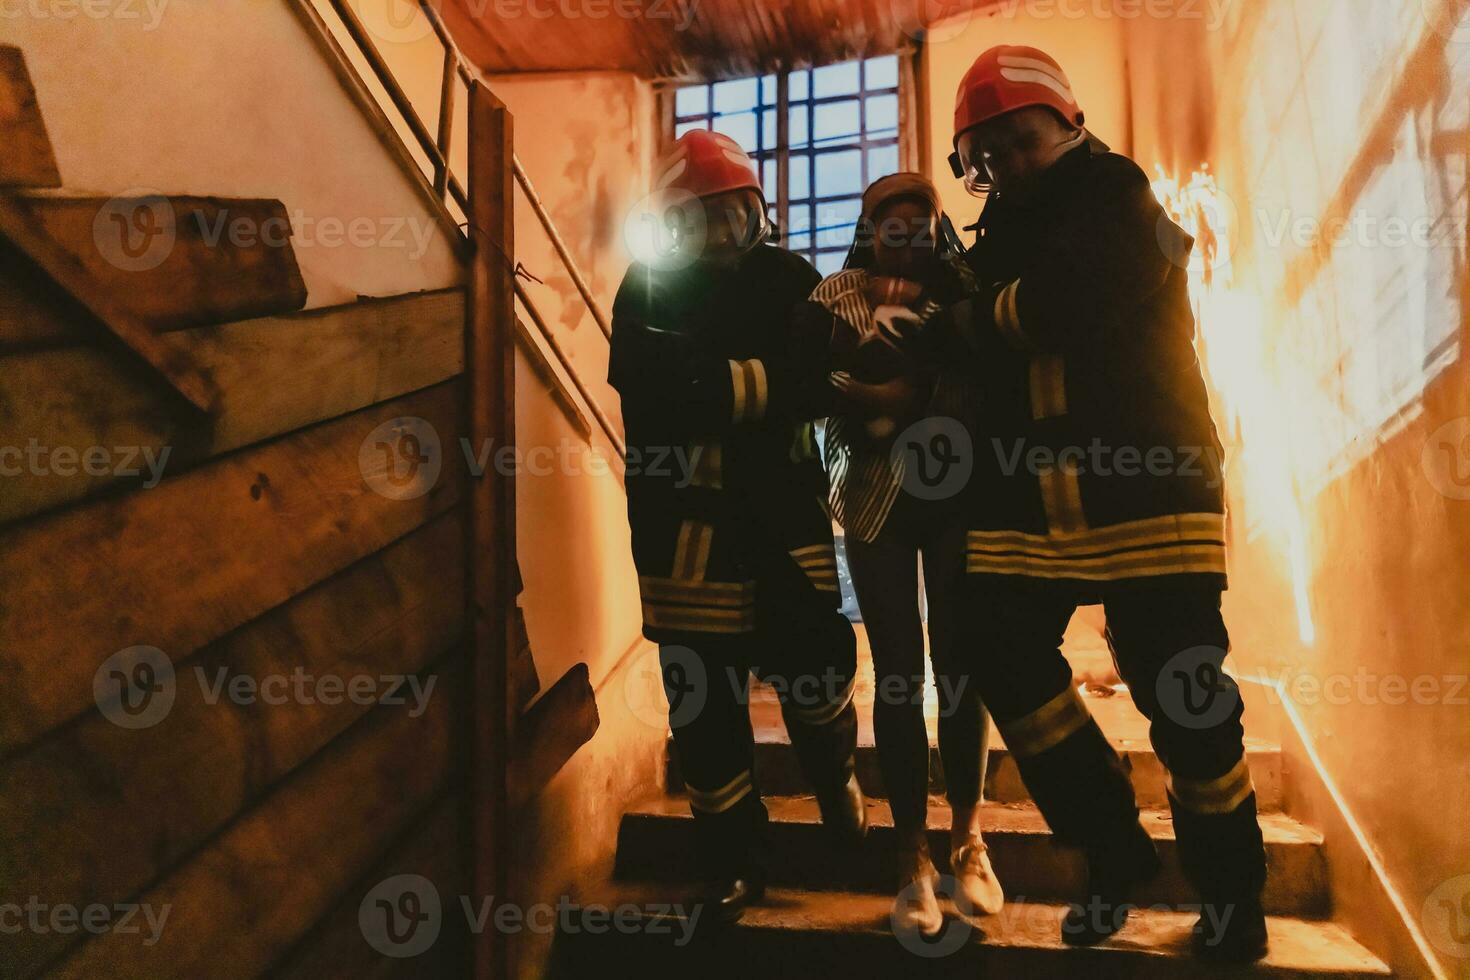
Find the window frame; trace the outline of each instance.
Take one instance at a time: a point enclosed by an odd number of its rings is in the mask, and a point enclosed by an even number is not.
[[[713,130],[718,119],[749,114],[754,115],[755,147],[751,154],[764,187],[767,163],[774,163],[776,199],[767,203],[772,220],[780,230],[783,245],[817,265],[822,256],[845,256],[851,240],[831,244],[830,234],[838,225],[818,225],[820,210],[833,205],[860,202],[862,192],[874,178],[870,165],[872,151],[893,148],[899,171],[905,167],[908,138],[906,90],[911,75],[904,51],[834,62],[857,66],[857,90],[835,95],[816,95],[815,72],[828,65],[782,70],[766,74],[669,86],[664,114],[666,139],[671,142],[679,131],[693,122]],[[859,184],[856,192],[821,193],[817,180],[818,159],[824,156],[857,151]],[[858,116],[858,131],[815,138],[816,113],[820,106],[856,101]],[[754,102],[747,108],[723,112],[716,109],[715,87],[725,81],[755,81]],[[892,95],[896,104],[893,126],[869,130],[869,100]],[[677,104],[679,91],[698,88],[705,90],[703,110],[680,115]],[[870,84],[871,61],[885,57],[895,58],[892,84]],[[790,122],[793,111],[803,109],[806,114],[806,137],[800,145],[791,145]],[[806,196],[796,201],[790,200],[792,166],[806,168]],[[791,76],[806,74],[806,90],[804,98],[791,98]],[[774,145],[767,145],[766,112],[775,112]],[[791,215],[804,208],[806,221],[803,230],[793,233]],[[791,247],[790,240],[798,235],[806,240],[802,247]]]

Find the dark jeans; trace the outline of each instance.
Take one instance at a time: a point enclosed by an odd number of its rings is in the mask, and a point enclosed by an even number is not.
[[[928,610],[928,637],[939,703],[938,743],[951,807],[974,807],[981,801],[988,751],[989,721],[977,684],[961,664],[965,529],[962,520],[950,518],[916,500],[901,495],[878,536],[866,544],[850,536],[846,542],[849,570],[870,641],[875,675],[874,725],[879,761],[900,842],[907,847],[923,836],[926,827],[929,778],[929,744],[923,716],[924,672],[924,630],[919,599],[918,567],[921,559]]]

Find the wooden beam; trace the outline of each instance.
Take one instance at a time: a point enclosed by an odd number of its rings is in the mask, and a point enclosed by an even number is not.
[[[415,719],[402,707],[380,706],[166,878],[133,898],[137,904],[171,912],[157,944],[146,946],[139,935],[112,931],[88,940],[46,974],[58,980],[104,976],[126,980],[182,980],[204,976],[226,979],[258,977],[331,910],[341,894],[371,868],[445,789],[453,769],[452,733],[457,711],[454,697],[435,697],[426,712]],[[462,658],[433,667],[446,693],[462,682]]]
[[[32,81],[22,51],[14,46],[0,44],[0,145],[6,149],[0,156],[0,186],[36,188],[53,188],[61,186],[61,178]]]
[[[451,558],[464,538],[465,522],[457,509],[204,648],[192,658],[176,663],[175,699],[166,716],[153,726],[134,730],[120,728],[95,709],[0,767],[0,877],[15,894],[44,895],[53,904],[121,903],[164,874],[370,710],[361,700],[341,696],[350,678],[418,674],[462,641],[462,567]],[[210,685],[228,685],[238,678],[292,677],[298,670],[313,681],[337,677],[343,685],[336,695],[312,683],[307,699],[237,704],[224,697],[210,703]],[[66,949],[70,937],[47,931],[7,939],[7,963],[25,976]],[[131,847],[117,847],[117,829],[125,827]],[[427,696],[453,696],[435,684]]]
[[[473,736],[471,772],[475,894],[505,897],[510,879],[511,844],[508,780],[511,721],[510,654],[515,642],[513,618],[517,588],[514,477],[491,467],[476,478],[470,492],[470,616],[473,627]],[[478,81],[471,87],[469,103],[471,238],[474,249],[466,340],[468,431],[473,445],[513,446],[515,438],[514,336],[515,332],[514,251],[513,126],[510,112]],[[509,938],[484,929],[475,940],[475,976],[481,980],[494,980],[514,974]]]
[[[0,496],[0,525],[118,486],[148,482],[142,460],[167,454],[168,473],[175,476],[199,461],[439,383],[463,371],[464,290],[452,289],[180,332],[165,339],[181,346],[220,388],[212,418],[174,411],[174,401],[160,393],[148,374],[94,346],[0,355],[0,405],[8,406],[14,431],[35,436],[51,457],[60,448],[80,456],[93,447],[104,447],[121,466],[121,456],[133,453],[138,476],[131,478],[110,466],[64,468],[0,459],[19,473],[5,477],[7,494]]]
[[[522,717],[516,729],[511,774],[511,798],[513,806],[519,808],[534,799],[566,764],[580,747],[590,741],[598,729],[600,719],[586,663],[579,663],[569,670]]]
[[[0,192],[0,239],[5,239],[83,308],[89,316],[89,324],[136,356],[187,403],[206,413],[212,408],[216,394],[213,382],[178,348],[167,344],[142,320],[118,299],[116,291],[92,277],[85,265],[55,241],[41,228],[32,214],[13,196]]]
[[[51,238],[95,282],[151,329],[161,332],[294,311],[306,304],[307,292],[291,242],[293,228],[284,204],[277,200],[155,195],[125,198],[28,198],[17,202],[32,226]]]
[[[93,705],[93,676],[112,653],[142,643],[179,659],[426,523],[462,499],[466,468],[457,456],[460,387],[448,382],[213,462],[149,490],[107,499],[0,532],[0,677],[0,754],[15,750]],[[375,466],[389,423],[402,418],[419,418],[443,446],[441,472],[430,482],[431,468],[418,471],[422,483],[396,488],[365,478],[365,465]]]

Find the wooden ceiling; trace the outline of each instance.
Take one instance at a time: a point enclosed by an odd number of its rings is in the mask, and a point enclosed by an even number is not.
[[[532,71],[622,69],[647,77],[686,80],[740,77],[763,73],[780,66],[801,67],[893,52],[919,36],[929,24],[990,5],[996,0],[440,0],[445,18],[466,54],[488,73]]]

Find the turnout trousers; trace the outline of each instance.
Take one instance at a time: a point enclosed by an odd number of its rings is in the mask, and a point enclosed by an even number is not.
[[[1243,747],[1242,706],[1236,682],[1220,670],[1230,643],[1220,609],[1221,585],[1213,576],[1183,574],[1087,585],[1089,594],[1102,597],[1113,659],[1140,712],[1150,721],[1150,740],[1165,769],[1182,868],[1207,904],[1256,900],[1265,882],[1265,853],[1256,814],[1256,797]],[[1062,636],[1082,593],[1065,584],[1033,578],[971,574],[967,577],[969,650],[974,651],[973,675],[1028,789],[1059,841],[1101,851],[1122,840],[1139,815],[1126,769],[1087,709],[1074,684],[1071,669],[1060,650]]]
[[[856,642],[852,625],[836,608],[834,593],[815,587],[810,569],[805,571],[783,552],[756,571],[756,626],[752,632],[725,634],[688,632],[660,643],[660,661],[676,752],[694,818],[698,869],[705,878],[738,877],[760,861],[759,849],[768,817],[755,779],[753,735],[748,697],[751,674],[773,686],[780,699],[783,719],[803,773],[817,795],[838,795],[853,773],[858,724],[852,697],[856,673]],[[817,574],[816,580],[836,586],[835,558],[829,575]]]

